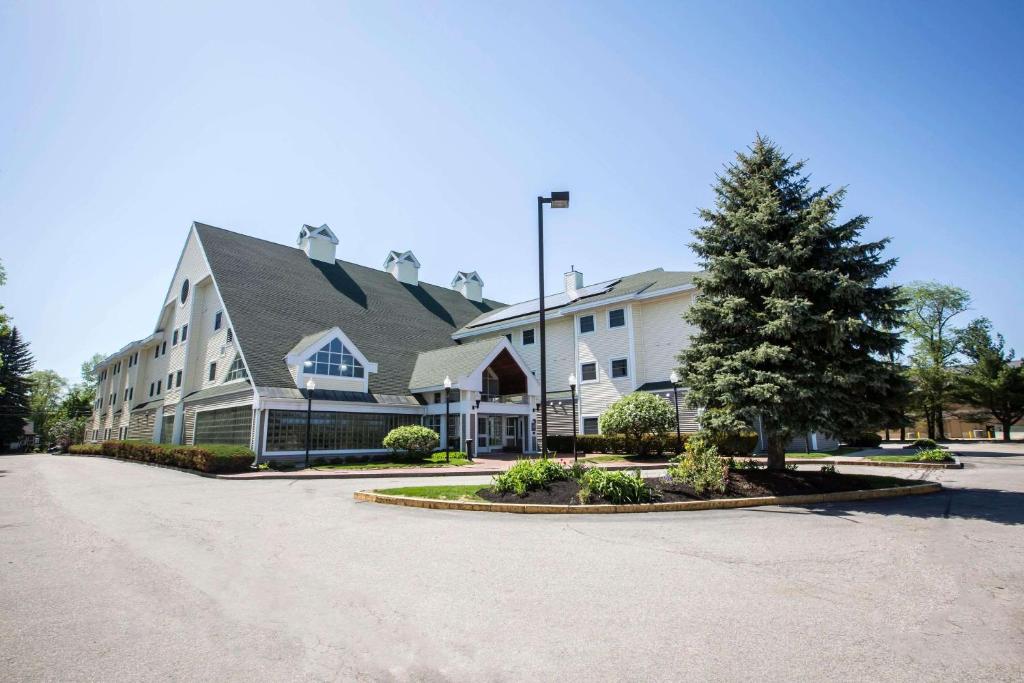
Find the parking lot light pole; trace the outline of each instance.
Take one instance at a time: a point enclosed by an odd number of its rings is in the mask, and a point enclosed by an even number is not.
[[[576,397],[576,386],[577,382],[575,374],[571,373],[568,378],[571,393],[572,405],[573,435],[572,445],[574,456],[574,463],[578,461],[577,450],[577,420]]]
[[[547,433],[548,429],[546,387],[546,334],[545,311],[544,260],[543,214],[544,204],[549,204],[553,208],[569,208],[569,191],[564,191],[550,193],[550,197],[537,196],[538,214],[538,249],[539,271],[539,292],[538,299],[540,342],[540,374],[541,396],[541,416],[542,426],[540,448],[542,457],[547,457]]]
[[[305,442],[305,468],[309,469],[309,459],[311,436],[311,407],[313,395],[316,385],[313,379],[309,378],[306,384],[307,394],[307,412]]]
[[[676,450],[677,454],[682,454],[682,449],[681,434],[679,408],[678,393],[679,376],[677,371],[673,370],[670,375],[670,381],[672,385],[674,401],[675,411],[676,430],[677,434]]]
[[[446,405],[444,432],[445,436],[445,449],[446,463],[450,461],[449,449],[450,440],[450,436],[448,432],[450,428],[450,391],[452,384],[450,377],[446,375],[443,383],[445,395],[445,407]]]

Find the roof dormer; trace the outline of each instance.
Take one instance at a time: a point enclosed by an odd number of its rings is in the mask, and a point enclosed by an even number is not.
[[[389,252],[383,265],[384,270],[392,275],[400,282],[414,286],[418,285],[418,271],[420,267],[420,263],[411,251],[400,252],[393,250]]]
[[[301,228],[297,241],[299,248],[303,250],[310,259],[316,260],[332,264],[336,261],[336,250],[339,240],[326,224],[316,227],[304,224]]]
[[[453,279],[451,283],[451,288],[457,291],[467,299],[478,303],[483,301],[482,290],[484,283],[482,279],[476,271],[468,272],[462,271],[458,271]]]

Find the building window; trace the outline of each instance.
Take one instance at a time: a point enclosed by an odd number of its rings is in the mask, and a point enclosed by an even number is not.
[[[213,327],[214,331],[221,329],[222,319],[222,313],[223,312],[219,311],[215,313],[214,321],[214,325]]]
[[[149,389],[149,396],[153,398],[155,387],[155,383],[151,383]]]
[[[176,346],[178,344],[179,338],[179,330],[175,329],[173,333],[172,342],[172,346]]]
[[[482,379],[482,388],[481,397],[483,401],[490,401],[500,396],[500,384],[497,374],[489,368],[485,368]]]
[[[597,381],[597,365],[595,362],[581,363],[580,382],[592,382]]]
[[[239,379],[243,379],[248,377],[244,363],[240,355],[236,355],[228,371],[224,381],[226,382]]]
[[[227,343],[231,343],[233,340],[233,329],[231,328],[230,327],[227,331],[226,335],[226,339]]]
[[[252,416],[252,407],[247,405],[229,408],[201,411],[197,412],[193,439],[193,443],[221,443],[243,445],[249,445],[250,439]]]
[[[180,387],[181,386],[182,378],[182,370],[178,370],[175,375],[175,383],[176,387]]]
[[[582,423],[583,425],[583,435],[595,435],[599,434],[599,417],[583,417]]]
[[[162,354],[166,354],[166,340],[162,342],[160,353]]]
[[[579,330],[580,334],[592,333],[595,329],[595,320],[593,314],[579,317]]]
[[[161,380],[158,380],[156,384],[156,395],[160,395],[162,386],[161,384]]]
[[[173,438],[174,418],[174,414],[171,414],[162,416],[162,423],[160,439],[160,443],[171,443]]]
[[[133,400],[134,387],[130,387],[129,390],[129,394],[128,399],[129,401]]]
[[[609,311],[608,316],[608,324],[609,328],[623,327],[625,324],[625,313],[624,309],[614,309]]]
[[[167,377],[167,387],[169,391],[173,386],[173,373],[169,373]]]
[[[437,404],[441,403],[441,392],[435,392],[434,395],[433,404]]]
[[[624,358],[622,359],[615,359],[611,361],[611,374],[612,378],[621,378],[628,377],[628,360]]]
[[[185,303],[188,297],[190,285],[189,280],[185,279],[182,284],[180,294],[180,303],[183,304]]]
[[[525,347],[525,345],[533,345],[535,342],[535,330],[531,328],[522,331],[522,343]]]
[[[216,369],[217,365],[216,362],[212,362],[209,366],[208,381],[214,381],[216,377]]]
[[[305,362],[305,372],[312,374],[360,378],[364,377],[364,368],[348,349],[343,345],[339,339],[335,338],[310,357]]]
[[[182,326],[181,331],[181,341],[184,342],[187,340],[188,329],[188,325],[186,324]]]
[[[420,423],[420,416],[405,414],[357,413],[313,411],[310,416],[310,449],[315,451],[334,450],[375,450],[383,448],[382,441],[389,431],[395,427]],[[267,451],[304,451],[307,420],[306,411],[269,410],[267,421]]]
[[[159,344],[158,344],[155,349],[154,358],[158,358],[160,354],[160,348]]]
[[[129,389],[127,387],[124,391],[124,396],[123,400],[125,401],[129,401],[128,400]]]

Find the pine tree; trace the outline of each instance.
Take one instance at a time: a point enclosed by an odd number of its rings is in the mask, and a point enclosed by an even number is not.
[[[880,257],[888,240],[860,243],[859,236],[869,219],[865,215],[838,222],[845,190],[812,189],[801,162],[791,161],[771,140],[758,135],[748,153],[740,153],[717,180],[715,208],[699,212],[704,224],[695,231],[694,249],[705,271],[698,280],[699,295],[685,317],[700,330],[679,357],[692,402],[708,409],[704,424],[714,430],[760,423],[766,438],[770,468],[782,469],[789,438],[814,431],[843,435],[864,428],[879,429],[887,419],[885,408],[906,385],[888,359],[901,350],[902,340],[894,331],[901,321],[901,298],[897,288],[879,284],[896,263]]]
[[[29,384],[28,377],[33,365],[33,360],[26,342],[22,340],[16,327],[12,327],[9,332],[0,336],[0,386],[3,390],[0,394],[0,447],[5,448],[11,443],[22,438],[25,421],[29,414],[28,399]]]

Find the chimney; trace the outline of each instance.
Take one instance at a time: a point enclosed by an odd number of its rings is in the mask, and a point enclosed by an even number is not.
[[[483,301],[482,290],[484,283],[482,279],[476,271],[468,272],[458,271],[451,284],[451,288],[457,291],[469,300],[478,303]]]
[[[571,270],[564,275],[565,291],[570,298],[576,298],[579,290],[583,288],[583,274],[576,270],[574,266],[571,266]]]
[[[303,250],[310,259],[335,264],[336,248],[339,242],[337,238],[327,225],[323,224],[319,227],[313,227],[309,225],[302,225],[297,241],[299,248]]]
[[[389,253],[383,265],[384,270],[392,275],[400,282],[414,286],[418,285],[418,271],[421,265],[411,251],[399,252],[392,250]]]

